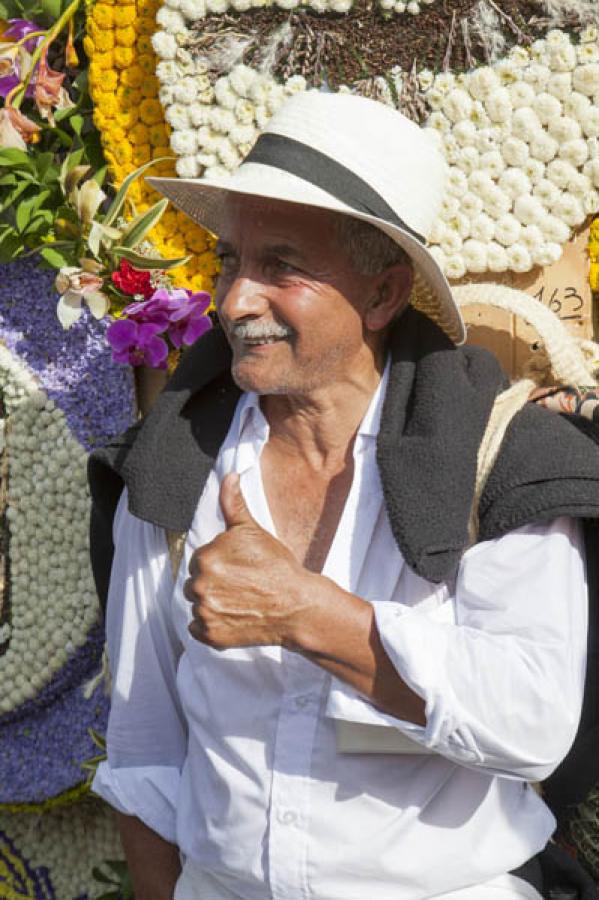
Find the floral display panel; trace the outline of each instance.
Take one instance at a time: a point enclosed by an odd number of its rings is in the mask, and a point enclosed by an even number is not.
[[[599,49],[596,10],[584,0],[576,8],[562,3],[516,2],[497,4],[491,0],[424,5],[411,15],[400,4],[346,4],[339,0],[317,0],[305,6],[286,0],[265,6],[260,0],[167,0],[158,11],[152,45],[158,59],[155,73],[180,177],[225,176],[236,168],[287,95],[308,89],[354,91],[397,107],[428,128],[449,162],[450,176],[442,212],[431,237],[434,254],[448,277],[456,280],[469,273],[525,272],[557,262],[574,230],[599,208]]]

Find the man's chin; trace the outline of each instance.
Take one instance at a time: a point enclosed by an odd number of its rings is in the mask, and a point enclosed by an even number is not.
[[[232,364],[231,373],[234,381],[241,390],[247,392],[253,392],[261,395],[286,394],[293,391],[289,379],[280,373],[260,371],[258,367],[252,365],[248,365],[243,361]]]

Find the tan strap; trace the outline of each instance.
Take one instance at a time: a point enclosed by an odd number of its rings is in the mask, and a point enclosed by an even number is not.
[[[165,533],[173,578],[176,582],[183,554],[186,539],[188,532],[181,532],[165,529]]]

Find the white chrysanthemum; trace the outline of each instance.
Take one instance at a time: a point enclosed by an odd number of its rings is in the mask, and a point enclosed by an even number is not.
[[[523,70],[523,77],[526,82],[531,85],[536,92],[541,91],[545,88],[551,74],[550,69],[546,65],[536,62],[532,62],[528,67]]]
[[[572,78],[572,85],[576,91],[588,96],[592,96],[599,93],[599,63],[591,63],[587,65],[577,67],[574,72]]]
[[[546,92],[541,92],[533,99],[532,107],[538,118],[542,124],[546,124],[551,120],[561,115],[562,110],[562,106],[560,102],[557,98]]]
[[[547,84],[547,92],[554,96],[561,102],[566,100],[572,90],[572,76],[570,72],[553,72],[550,77]]]
[[[546,43],[544,39],[537,39],[531,44],[530,49],[531,58],[538,63],[545,64],[547,60],[548,51]]]
[[[446,95],[434,87],[426,92],[426,102],[430,109],[437,111],[441,110],[443,104],[444,98]],[[445,121],[449,123],[449,119]]]
[[[222,107],[233,110],[238,101],[239,97],[232,87],[229,79],[226,75],[217,80],[214,86],[214,91],[216,102]]]
[[[563,108],[564,114],[580,122],[581,117],[591,108],[591,100],[586,96],[576,91],[572,91],[568,98],[564,101]]]
[[[218,164],[218,160],[216,154],[212,153],[204,152],[196,154],[196,160],[199,166],[203,168],[210,168]]]
[[[343,14],[349,12],[352,6],[352,0],[331,0],[331,11],[338,14]]]
[[[446,186],[448,192],[460,198],[468,188],[468,182],[465,174],[459,169],[453,166],[449,169]]]
[[[177,159],[175,165],[176,171],[178,176],[184,178],[194,178],[199,176],[199,166],[195,156],[184,156]]]
[[[483,129],[488,127],[491,125],[491,121],[482,101],[478,100],[474,100],[470,111],[469,120],[478,129]]]
[[[507,253],[504,247],[499,244],[495,241],[489,241],[486,246],[487,256],[487,265],[489,270],[493,272],[503,272],[507,270],[508,266],[508,260]]]
[[[307,89],[307,83],[305,78],[301,75],[294,75],[285,81],[284,89],[285,93],[289,95],[301,92]]]
[[[327,0],[309,0],[308,5],[315,11],[320,13],[324,13],[328,11],[328,7]]]
[[[483,170],[489,173],[490,176],[494,179],[498,179],[501,174],[506,169],[506,164],[500,151],[498,150],[491,150],[481,155],[480,164]]]
[[[547,32],[544,38],[547,50],[566,45],[569,45],[569,37],[567,33],[560,29],[554,28]]]
[[[539,226],[545,237],[550,242],[554,242],[560,245],[566,243],[570,236],[570,230],[567,224],[555,215],[551,214],[545,214],[542,219]]]
[[[212,86],[210,80],[208,76],[204,74],[196,74],[192,77],[196,85],[198,93],[197,99],[201,99],[203,94],[207,90],[211,90]]]
[[[249,94],[249,99],[256,104],[265,105],[272,89],[273,83],[264,77],[260,77],[255,80],[250,89]]]
[[[229,75],[229,81],[232,89],[240,96],[246,98],[248,97],[252,86],[258,77],[258,73],[250,67],[243,64],[239,64],[232,69]]]
[[[204,151],[215,152],[219,142],[221,135],[213,130],[209,125],[203,125],[198,130],[197,135],[199,147]]]
[[[488,196],[495,186],[491,176],[486,172],[478,170],[471,173],[468,178],[469,189],[475,194],[481,197],[484,201],[486,196]]]
[[[228,134],[237,122],[235,115],[232,110],[223,108],[218,106],[210,107],[208,123],[213,130],[224,134]]]
[[[274,83],[269,93],[266,102],[266,106],[271,115],[275,113],[281,105],[285,98],[285,90],[281,85]]]
[[[457,122],[468,118],[472,107],[472,99],[466,91],[460,88],[455,88],[448,93],[444,99],[442,109],[446,116],[453,122]]]
[[[216,166],[207,167],[202,176],[208,180],[222,181],[228,179],[231,173],[223,166],[215,165]]]
[[[501,148],[502,156],[508,165],[520,168],[525,164],[529,156],[529,148],[527,143],[520,139],[515,137],[510,137],[503,141]]]
[[[584,44],[580,44],[576,49],[578,62],[582,65],[599,62],[599,46],[595,43],[588,43]]]
[[[262,105],[257,105],[254,112],[255,120],[257,125],[260,130],[264,129],[270,120],[271,116],[266,106]]]
[[[584,197],[592,188],[592,184],[589,177],[581,172],[577,172],[567,183],[567,191],[578,197],[582,201]]]
[[[529,84],[521,79],[508,87],[508,90],[513,108],[518,109],[522,107],[531,107],[535,97],[535,89]]]
[[[444,272],[447,278],[451,280],[457,280],[463,277],[466,273],[466,268],[462,254],[455,254],[446,257],[444,268]]]
[[[571,179],[577,172],[576,168],[567,160],[557,159],[551,162],[547,167],[546,172],[547,178],[560,189],[565,189]]]
[[[465,147],[461,149],[457,148],[455,163],[466,175],[469,175],[477,169],[479,165],[480,157],[478,150],[473,147]]]
[[[433,72],[429,69],[422,69],[418,74],[418,80],[419,86],[421,91],[426,91],[433,86],[435,80],[435,76]]]
[[[406,11],[412,15],[418,15],[420,12],[420,6],[417,0],[409,0],[406,7]]]
[[[290,10],[296,8],[299,4],[299,0],[277,0],[277,5],[281,8],[286,10]]]
[[[427,127],[431,128],[442,133],[446,133],[450,131],[451,127],[451,123],[443,113],[439,111],[434,111],[428,118],[426,123]]]
[[[234,120],[229,127],[233,127],[236,122],[240,124],[250,124],[254,122],[255,112],[255,106],[251,99],[241,99],[235,104],[234,115]]]
[[[463,244],[462,254],[467,270],[476,273],[484,272],[487,268],[487,256],[485,244],[479,240],[469,239]]]
[[[442,72],[437,74],[434,81],[434,87],[443,94],[447,94],[454,88],[456,79],[453,73],[449,72]]]
[[[599,107],[594,106],[581,114],[580,118],[580,122],[583,133],[587,138],[592,137],[599,137]]]
[[[429,252],[441,270],[441,271],[445,271],[446,255],[438,245],[433,245],[429,247]]]
[[[545,207],[550,208],[556,202],[560,195],[560,191],[556,184],[547,178],[542,178],[534,185],[532,193]]]
[[[596,157],[588,160],[583,167],[583,174],[589,178],[591,182],[595,187],[599,187],[599,158]]]
[[[582,201],[584,210],[586,215],[595,215],[599,209],[599,191],[593,188],[586,193]]]
[[[517,198],[514,203],[514,215],[524,225],[538,224],[545,214],[545,209],[538,197],[529,195]]]
[[[537,225],[531,224],[523,227],[519,239],[522,244],[527,247],[533,255],[535,251],[544,241],[544,237],[542,231]]]
[[[175,35],[179,33],[186,34],[187,30],[185,20],[180,12],[166,6],[162,6],[158,11],[156,15],[156,22],[163,28],[165,32]]]
[[[200,103],[193,103],[188,107],[189,117],[193,125],[197,127],[208,124],[213,107],[208,106]]]
[[[486,127],[476,130],[473,145],[481,154],[494,150],[499,149],[500,144],[499,136],[496,127]],[[459,126],[455,126],[454,131]]]
[[[460,252],[463,245],[463,241],[461,235],[455,230],[450,227],[448,222],[446,222],[447,228],[442,240],[440,242],[440,246],[444,253],[449,256]]]
[[[512,118],[512,135],[527,142],[530,141],[535,134],[543,128],[538,117],[534,111],[530,106],[522,106],[514,111]]]
[[[158,63],[156,67],[156,75],[161,85],[174,85],[179,81],[183,74],[183,73],[179,65],[173,60],[166,60]]]
[[[555,157],[559,148],[558,142],[544,131],[538,131],[529,142],[530,155],[544,163],[547,163]]]
[[[526,247],[518,241],[507,248],[508,266],[510,270],[519,273],[529,271],[532,267],[532,261],[530,253]]]
[[[169,85],[164,85],[159,88],[158,95],[160,103],[164,107],[168,106],[175,102],[175,91],[176,85],[172,84],[167,84]]]
[[[208,13],[219,15],[223,14],[228,8],[229,4],[228,0],[206,0],[206,8]]]
[[[189,77],[183,79],[178,83],[173,86],[174,101],[188,106],[196,100],[198,92],[198,86],[194,77]]]
[[[190,156],[196,153],[198,141],[197,132],[191,129],[185,129],[178,131],[172,131],[170,138],[170,145],[174,152],[179,156]]]
[[[188,129],[190,125],[189,107],[179,103],[175,103],[168,107],[165,112],[165,119],[170,126],[177,131]]]
[[[196,21],[205,17],[206,13],[206,5],[205,0],[179,0],[179,8],[184,17],[190,21]]]
[[[491,120],[496,123],[502,123],[509,122],[512,114],[512,106],[510,94],[508,89],[504,87],[500,87],[487,96],[484,102],[485,108]]]
[[[463,151],[460,148],[452,132],[443,133],[435,132],[441,136],[441,148],[447,162],[453,165],[457,164],[460,156]],[[431,134],[433,133],[431,129]]]
[[[158,57],[164,60],[174,60],[178,47],[177,42],[174,36],[163,31],[158,31],[152,35],[151,42],[154,50]]]
[[[587,144],[589,152],[589,159],[595,159],[599,158],[599,138],[592,137],[587,140]]]
[[[556,72],[571,72],[577,64],[577,56],[576,49],[569,43],[564,43],[557,47],[552,47],[548,53],[548,62],[551,69]]]
[[[522,166],[523,173],[528,177],[532,184],[536,184],[539,180],[543,178],[545,174],[545,164],[539,160],[532,158],[528,158]]]
[[[559,116],[550,118],[547,123],[548,133],[560,143],[577,139],[581,137],[581,128],[578,122],[573,118],[566,116]]]
[[[448,223],[437,216],[434,221],[428,236],[430,243],[439,245],[448,232],[449,228]]]
[[[545,241],[531,250],[534,264],[543,267],[552,265],[559,260],[562,254],[562,247],[557,243]]]
[[[466,215],[460,210],[447,224],[450,230],[457,232],[463,240],[469,237],[471,232],[471,222],[470,217]]]
[[[246,144],[253,144],[259,134],[257,130],[252,124],[245,125],[237,124],[230,131],[229,136],[234,145],[239,146]]]
[[[484,211],[494,219],[498,219],[509,211],[512,206],[512,199],[496,185],[491,188],[483,198]]]
[[[471,219],[483,211],[483,201],[479,196],[467,190],[462,196],[460,200],[460,208],[466,216],[467,216]]]
[[[495,239],[501,244],[505,246],[509,246],[516,242],[520,235],[522,227],[518,220],[512,213],[507,213],[495,222]]]
[[[217,144],[215,149],[217,157],[226,168],[232,171],[238,167],[242,158],[237,149],[227,137],[221,137]]]
[[[440,217],[447,222],[453,217],[455,216],[459,209],[459,201],[453,196],[449,194],[445,194],[442,199],[440,209]]]
[[[530,54],[527,48],[518,45],[514,45],[509,51],[508,56],[511,62],[520,68],[527,66],[530,62]]]
[[[252,0],[230,0],[234,10],[237,12],[244,12],[248,10],[252,7]]]
[[[580,32],[579,39],[581,43],[594,42],[599,40],[599,26],[589,24]]]
[[[574,227],[581,224],[585,218],[585,214],[583,206],[579,198],[567,192],[563,192],[551,211],[562,221],[568,225]]]
[[[483,212],[473,217],[471,221],[470,230],[471,237],[476,240],[486,243],[493,238],[495,231],[495,220]]]
[[[521,169],[514,167],[510,167],[501,173],[498,181],[498,185],[512,200],[519,196],[530,193],[531,189],[531,182]]]
[[[567,141],[562,144],[559,149],[559,157],[569,162],[576,167],[581,167],[588,158],[588,149],[586,140],[581,139]]]

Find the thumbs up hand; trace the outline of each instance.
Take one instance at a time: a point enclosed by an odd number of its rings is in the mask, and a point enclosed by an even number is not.
[[[258,525],[249,512],[241,491],[238,475],[227,475],[221,484],[220,499],[226,530],[211,542],[194,551],[189,566],[190,576],[185,583],[184,594],[192,604],[193,619],[188,628],[194,638],[217,649],[257,645],[284,645],[291,648],[302,610],[306,608],[310,592],[307,588],[311,575],[284,545]]]

